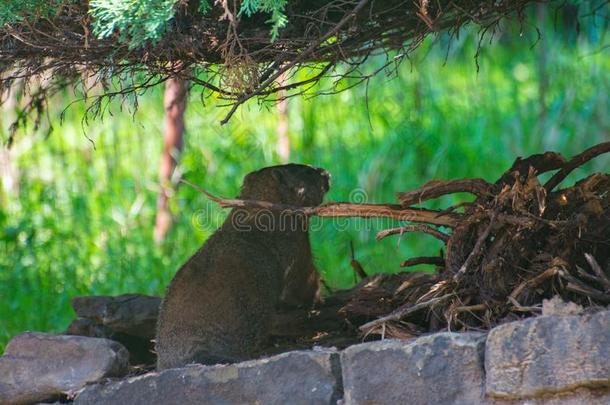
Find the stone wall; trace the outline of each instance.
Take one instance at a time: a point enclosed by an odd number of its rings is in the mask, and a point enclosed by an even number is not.
[[[406,341],[388,340],[359,344],[341,351],[326,348],[290,352],[263,359],[228,365],[205,366],[197,365],[118,379],[117,374],[125,371],[125,355],[119,344],[108,339],[30,334],[20,335],[13,340],[0,360],[0,404],[22,404],[68,397],[77,404],[343,404],[477,404],[498,405],[521,404],[610,404],[610,309],[581,315],[547,315],[501,325],[486,333],[438,333]],[[64,353],[53,357],[54,366],[41,367],[45,353]],[[94,353],[105,361],[91,361]]]

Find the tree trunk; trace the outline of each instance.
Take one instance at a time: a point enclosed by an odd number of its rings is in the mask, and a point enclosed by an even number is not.
[[[283,90],[279,92],[278,96],[280,100],[277,105],[278,115],[277,135],[278,135],[277,151],[279,158],[282,163],[288,163],[290,159],[290,141],[288,133],[289,128],[288,105],[287,92]],[[285,75],[282,75],[278,80],[280,86],[285,85]]]
[[[157,203],[157,212],[154,233],[154,238],[157,243],[163,241],[172,224],[172,217],[169,208],[169,198],[174,192],[175,184],[172,180],[172,176],[176,167],[178,157],[181,152],[183,147],[184,123],[184,115],[186,107],[188,88],[188,82],[178,78],[168,79],[165,85],[164,101],[165,115],[164,138],[164,145],[160,161],[159,181],[160,187]]]
[[[16,152],[2,137],[2,142],[0,142],[0,203],[6,207],[10,198],[15,198],[19,195],[20,187],[20,172],[15,160]],[[22,92],[24,85],[23,81],[19,79],[12,88],[4,89],[0,94],[0,98],[5,101],[0,110],[0,131],[4,132],[8,131],[8,124],[12,123],[16,117],[15,112],[19,102],[17,97],[17,93]]]

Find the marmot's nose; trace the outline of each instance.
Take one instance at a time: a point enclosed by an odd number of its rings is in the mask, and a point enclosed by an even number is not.
[[[330,185],[330,181],[331,177],[330,173],[324,169],[318,169],[318,170],[324,181],[323,182],[323,187],[325,192],[329,190]]]

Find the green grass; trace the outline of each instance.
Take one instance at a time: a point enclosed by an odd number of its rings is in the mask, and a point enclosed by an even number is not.
[[[482,177],[493,182],[517,157],[554,149],[569,156],[598,142],[610,140],[610,59],[604,47],[604,29],[598,27],[582,32],[577,41],[562,39],[563,33],[548,29],[541,45],[531,48],[535,35],[512,35],[486,46],[479,59],[479,73],[474,62],[476,38],[465,34],[453,46],[445,65],[445,47],[428,43],[399,68],[397,77],[376,76],[370,83],[336,95],[309,99],[290,99],[290,134],[293,146],[292,160],[326,168],[332,175],[332,187],[327,200],[345,200],[365,195],[368,202],[393,202],[394,192],[408,190],[433,179]],[[177,220],[166,241],[158,247],[152,240],[162,128],[161,89],[145,94],[134,116],[115,107],[113,115],[90,123],[86,139],[81,128],[82,104],[68,109],[64,125],[54,122],[55,132],[46,140],[43,131],[20,132],[12,153],[19,172],[19,192],[0,189],[0,351],[11,336],[25,330],[62,331],[73,316],[69,304],[71,297],[87,294],[118,294],[132,292],[160,295],[178,267],[190,256],[222,220],[224,213],[191,188],[182,185],[171,203]],[[200,104],[195,93],[188,108],[186,147],[179,166],[185,178],[219,195],[236,196],[243,175],[262,166],[277,164],[274,106],[268,110],[252,103],[242,108],[227,126],[218,125],[226,110]],[[416,234],[375,242],[375,230],[392,225],[387,220],[317,220],[311,236],[318,268],[326,282],[336,288],[350,286],[354,278],[349,262],[349,242],[353,240],[357,256],[368,273],[400,271],[399,262],[410,255],[435,255],[442,245],[429,236]],[[593,171],[607,171],[608,158],[600,158],[576,173],[568,181]],[[446,198],[429,206],[445,206],[457,200]],[[55,101],[58,107],[70,101],[68,93]],[[372,71],[381,61],[373,60],[364,68]],[[547,58],[544,69],[539,65],[542,57]]]

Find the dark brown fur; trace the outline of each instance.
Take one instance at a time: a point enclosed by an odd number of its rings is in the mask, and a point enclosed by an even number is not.
[[[286,215],[279,213],[234,209],[222,225],[177,273],[171,283],[161,306],[157,329],[156,346],[158,357],[158,369],[178,367],[191,363],[209,364],[239,361],[256,357],[267,340],[272,315],[279,304],[311,306],[316,298],[319,287],[319,279],[313,263],[307,228],[307,219],[302,216]],[[239,198],[262,200],[290,205],[313,206],[320,204],[329,186],[329,176],[325,171],[307,166],[292,164],[262,169],[246,175]]]

